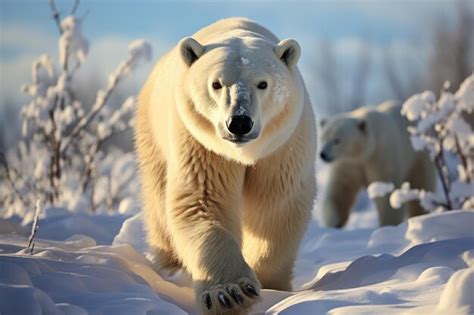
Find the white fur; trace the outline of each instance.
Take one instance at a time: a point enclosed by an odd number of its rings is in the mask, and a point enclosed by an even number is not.
[[[314,161],[316,148],[315,118],[305,88],[296,64],[300,53],[299,45],[293,40],[280,41],[267,30],[254,22],[244,19],[227,19],[216,23],[183,40],[158,62],[140,95],[136,124],[136,143],[143,189],[144,211],[149,243],[159,268],[184,268],[192,275],[197,301],[204,314],[244,314],[257,299],[241,292],[246,285],[252,285],[257,292],[263,287],[290,291],[293,266],[299,244],[309,219],[315,193]],[[234,143],[229,140],[226,122],[231,116],[243,114],[251,117],[253,124],[246,143]],[[237,305],[229,295],[229,289],[236,289],[243,297],[243,305]],[[226,309],[216,300],[220,293],[231,299],[232,309]],[[213,307],[207,309],[204,299],[209,294]],[[268,88],[257,88],[264,80]]]
[[[337,115],[324,122],[322,127],[320,155],[324,154],[329,160],[330,173],[328,186],[322,202],[323,220],[327,226],[341,227],[345,224],[358,191],[373,182],[379,181],[392,183],[398,188],[404,181],[410,181],[414,187],[433,191],[435,183],[434,167],[427,154],[423,152],[417,152],[412,148],[407,130],[408,123],[400,114],[401,106],[392,102],[387,102],[375,107],[363,107],[351,112]],[[403,219],[403,211],[392,209],[389,204],[388,196],[375,199],[381,225],[392,225],[400,223]],[[410,203],[409,208],[409,216],[421,214],[424,212],[417,203]]]

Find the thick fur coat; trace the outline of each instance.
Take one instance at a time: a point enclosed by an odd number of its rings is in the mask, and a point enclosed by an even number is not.
[[[245,314],[258,299],[261,287],[282,290],[291,290],[292,271],[299,244],[308,222],[316,190],[314,164],[316,148],[315,118],[300,74],[296,65],[300,54],[300,46],[293,40],[279,41],[271,32],[254,22],[245,19],[235,18],[217,22],[184,39],[158,62],[140,94],[136,120],[136,146],[141,175],[145,221],[149,244],[159,268],[183,268],[192,275],[198,306],[206,314]],[[245,115],[251,119],[251,131],[240,138],[230,134],[226,122],[235,115]]]

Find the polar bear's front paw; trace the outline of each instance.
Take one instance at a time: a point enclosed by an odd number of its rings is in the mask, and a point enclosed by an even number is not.
[[[204,314],[246,314],[251,306],[252,305],[260,300],[260,286],[258,283],[247,278],[241,278],[233,283],[225,283],[213,285],[203,290],[199,296],[202,304],[201,308]]]

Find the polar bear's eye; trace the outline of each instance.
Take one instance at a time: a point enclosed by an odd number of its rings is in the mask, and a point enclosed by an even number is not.
[[[222,86],[220,82],[216,81],[212,83],[212,87],[214,90],[218,90],[222,88]]]
[[[257,86],[258,89],[266,89],[268,85],[266,81],[261,81]]]

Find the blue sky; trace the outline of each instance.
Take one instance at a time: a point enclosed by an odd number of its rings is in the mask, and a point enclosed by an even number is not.
[[[116,34],[132,37],[159,38],[173,42],[218,19],[233,16],[243,16],[256,20],[271,29],[281,37],[311,36],[330,39],[363,36],[368,36],[372,41],[383,43],[388,41],[413,38],[420,35],[420,27],[431,19],[441,16],[448,18],[453,7],[453,1],[447,0],[383,0],[345,1],[201,1],[115,0],[83,0],[80,5],[79,14],[89,11],[85,25],[84,31],[92,38]],[[10,23],[21,24],[46,32],[55,32],[54,26],[49,17],[50,11],[46,0],[2,0],[0,24]],[[62,14],[69,11],[72,0],[58,0],[57,5]],[[2,46],[2,57],[5,57]]]
[[[356,43],[362,39],[375,51],[379,51],[384,47],[392,47],[395,54],[401,58],[423,58],[434,20],[441,19],[448,25],[452,24],[456,9],[454,1],[426,0],[304,1],[216,1],[100,0],[82,0],[78,11],[79,17],[88,11],[83,30],[91,45],[89,67],[82,70],[103,72],[103,78],[125,54],[128,41],[137,38],[145,38],[153,44],[156,58],[183,37],[190,35],[198,29],[218,19],[233,16],[244,16],[255,20],[268,28],[281,38],[291,37],[297,39],[302,47],[301,68],[309,87],[318,85],[315,73],[319,55],[319,46],[324,41],[332,42],[343,72],[348,72],[356,57]],[[1,81],[0,108],[6,99],[15,100],[22,82],[28,79],[30,62],[44,51],[56,57],[56,41],[57,31],[50,17],[50,10],[46,0],[0,0],[0,51]],[[148,65],[135,76],[131,85],[139,87],[152,65]],[[56,0],[60,13],[67,13],[73,2],[69,0]],[[372,90],[378,89],[375,75]],[[374,61],[374,72],[380,66]],[[384,95],[380,90],[374,94]],[[473,2],[467,2],[473,7]]]

